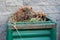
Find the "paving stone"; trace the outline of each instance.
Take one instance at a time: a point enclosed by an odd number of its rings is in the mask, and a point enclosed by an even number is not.
[[[60,0],[0,0],[0,40],[6,40],[6,25],[8,20],[8,16],[9,18],[19,7],[19,6],[23,5],[21,6],[25,5],[23,6],[28,5],[29,5],[33,7],[33,10],[37,11],[38,10],[42,11],[42,10],[53,20],[57,22],[57,33],[58,37],[57,35],[58,39],[59,40],[60,40],[60,35],[59,37],[60,33]]]

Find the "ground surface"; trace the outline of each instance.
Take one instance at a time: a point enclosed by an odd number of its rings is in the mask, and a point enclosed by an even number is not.
[[[6,27],[7,21],[9,16],[18,9],[20,5],[28,5],[32,6],[35,11],[38,10],[42,10],[46,13],[47,13],[48,16],[53,20],[57,22],[57,33],[58,37],[57,35],[58,40],[60,40],[60,35],[59,37],[60,33],[60,0],[0,0],[0,40],[6,40]]]

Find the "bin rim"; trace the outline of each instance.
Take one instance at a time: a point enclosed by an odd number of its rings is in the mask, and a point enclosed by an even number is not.
[[[28,21],[28,22],[8,22],[8,25],[12,26],[10,25],[12,25],[13,27],[14,23],[16,23],[16,25],[26,25],[30,24],[31,25],[35,24],[44,25],[56,25],[57,23],[51,19],[47,16],[45,17],[49,19],[49,21],[44,21],[32,22]]]

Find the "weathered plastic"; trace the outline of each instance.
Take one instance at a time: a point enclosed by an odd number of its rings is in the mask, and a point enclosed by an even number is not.
[[[7,35],[6,35],[7,37],[6,37],[6,40],[56,40],[56,23],[55,22],[49,19],[49,20],[44,22],[44,21],[40,21],[40,22],[18,22],[16,23],[16,26],[21,26],[22,27],[24,26],[24,28],[22,28],[21,29],[19,28],[17,29],[18,30],[18,32],[16,31],[16,29],[13,28],[13,29],[8,27],[13,27],[14,25],[13,22],[10,23],[8,23],[8,25],[7,25]],[[34,28],[35,25],[37,27],[38,25],[40,26],[39,28]],[[29,28],[29,25],[34,25],[32,26],[33,28]],[[19,35],[18,32],[21,34]],[[26,26],[28,25],[28,28]],[[48,28],[46,28],[48,26]],[[50,27],[50,26],[52,26]],[[42,27],[40,28],[40,27]],[[37,25],[37,26],[36,25]],[[25,27],[26,27],[26,28]],[[44,27],[44,28],[43,28]]]

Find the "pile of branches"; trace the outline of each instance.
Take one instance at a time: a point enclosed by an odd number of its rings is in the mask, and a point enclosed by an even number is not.
[[[32,10],[32,7],[28,6],[24,6],[26,7],[22,7],[18,9],[18,11],[13,14],[13,17],[15,18],[13,18],[15,22],[24,21],[24,22],[31,21],[46,21],[46,14],[45,13],[40,11],[38,12]]]

